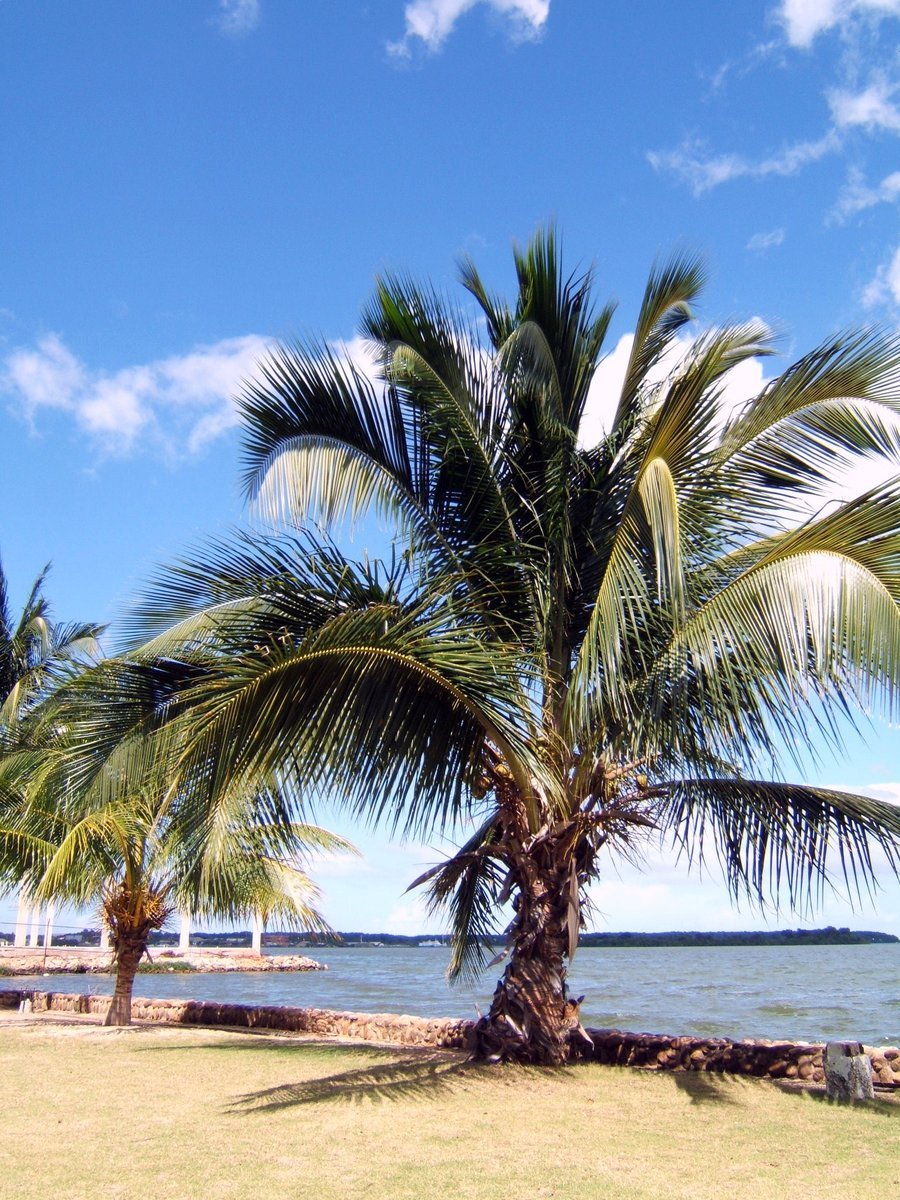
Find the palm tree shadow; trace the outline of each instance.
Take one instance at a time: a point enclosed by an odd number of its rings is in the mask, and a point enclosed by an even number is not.
[[[819,1104],[864,1112],[895,1120],[900,1119],[900,1096],[892,1094],[881,1095],[877,1094],[873,1100],[861,1101],[844,1101],[830,1097],[823,1091],[809,1091],[807,1095],[808,1099]]]
[[[362,1067],[296,1083],[289,1083],[237,1097],[226,1110],[233,1114],[264,1113],[308,1104],[331,1103],[360,1104],[366,1102],[378,1103],[406,1099],[426,1100],[450,1093],[467,1077],[476,1078],[490,1068],[464,1060],[417,1054],[403,1059]]]
[[[692,1104],[704,1104],[735,1105],[741,1103],[736,1092],[740,1086],[739,1080],[732,1076],[727,1078],[724,1074],[691,1071],[689,1072],[673,1072],[670,1076],[676,1088],[688,1095]]]
[[[261,1031],[222,1027],[222,1032],[240,1034],[239,1038],[217,1041],[192,1042],[188,1045],[176,1044],[147,1047],[155,1052],[187,1053],[193,1050],[217,1051],[229,1054],[242,1051],[257,1053],[262,1050],[284,1051],[288,1053],[318,1051],[333,1056],[343,1051],[352,1051],[354,1057],[370,1057],[382,1060],[391,1054],[391,1048],[381,1045],[367,1045],[360,1043],[341,1043],[334,1040],[289,1034],[272,1035]]]

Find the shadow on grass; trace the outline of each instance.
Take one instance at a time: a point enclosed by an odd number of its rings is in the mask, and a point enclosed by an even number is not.
[[[301,1082],[285,1084],[237,1097],[227,1110],[232,1114],[250,1115],[310,1104],[336,1103],[353,1104],[414,1100],[425,1101],[441,1097],[481,1081],[490,1081],[494,1086],[499,1081],[511,1086],[520,1086],[535,1075],[548,1076],[558,1080],[571,1073],[570,1068],[517,1067],[488,1065],[443,1052],[421,1052],[360,1068],[356,1068]]]
[[[234,1114],[262,1113],[309,1104],[381,1102],[413,1099],[423,1100],[445,1095],[454,1090],[465,1076],[476,1077],[485,1071],[484,1067],[464,1061],[449,1061],[443,1056],[439,1058],[417,1054],[416,1056],[384,1062],[295,1083],[288,1083],[238,1097],[227,1110]]]
[[[736,1105],[740,1103],[740,1092],[745,1084],[743,1078],[716,1073],[692,1072],[673,1072],[670,1076],[676,1088],[689,1096],[692,1104]]]
[[[233,1051],[238,1050],[294,1050],[299,1053],[305,1050],[325,1050],[337,1055],[350,1053],[383,1057],[397,1051],[386,1045],[377,1045],[358,1042],[333,1042],[327,1038],[299,1037],[291,1033],[257,1033],[250,1030],[236,1030],[223,1026],[220,1032],[226,1034],[236,1034],[236,1037],[225,1037],[215,1042],[187,1042],[177,1045],[160,1045],[161,1054],[174,1051],[209,1050]],[[192,1032],[190,1024],[167,1027],[178,1028],[179,1032]],[[209,1032],[209,1030],[199,1031],[195,1026],[193,1032]]]
[[[856,1110],[860,1112],[889,1118],[900,1119],[900,1096],[876,1096],[873,1101],[857,1102],[843,1102],[830,1098],[820,1086],[812,1086],[794,1081],[774,1080],[722,1072],[672,1072],[669,1077],[676,1088],[688,1095],[694,1104],[718,1104],[735,1105],[741,1102],[741,1093],[754,1086],[777,1088],[781,1093],[831,1107]]]
[[[827,1096],[824,1091],[811,1092],[806,1092],[807,1098],[816,1103],[845,1110],[852,1110],[896,1120],[900,1119],[900,1100],[889,1096],[876,1096],[874,1100],[864,1101],[841,1101]]]
[[[334,1041],[326,1038],[301,1037],[291,1034],[272,1034],[243,1029],[237,1030],[223,1027],[221,1032],[240,1036],[219,1040],[199,1041],[140,1047],[144,1051],[189,1054],[197,1050],[216,1051],[224,1053],[274,1051],[286,1054],[307,1054],[314,1057],[338,1059],[348,1057],[370,1059],[378,1061],[396,1061],[398,1048],[386,1045]],[[457,1062],[462,1054],[456,1051],[432,1051],[424,1050],[420,1053],[436,1061],[441,1057],[448,1062]],[[179,1029],[191,1029],[188,1025]]]

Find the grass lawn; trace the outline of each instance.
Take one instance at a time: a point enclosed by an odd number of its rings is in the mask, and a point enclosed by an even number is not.
[[[60,1200],[177,1200],[276,1200],[280,1198],[422,1200],[453,1198],[604,1200],[722,1200],[776,1200],[801,1196],[853,1200],[895,1195],[900,1184],[900,1103],[891,1100],[849,1109],[801,1092],[786,1092],[765,1081],[703,1075],[655,1074],[586,1065],[557,1071],[474,1067],[451,1055],[432,1055],[243,1033],[151,1027],[119,1031],[11,1015],[0,1020],[0,1083],[2,1106],[0,1197],[44,1196]]]

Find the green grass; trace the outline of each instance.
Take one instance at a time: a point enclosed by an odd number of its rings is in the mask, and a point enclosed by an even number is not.
[[[558,1071],[474,1067],[450,1055],[417,1054],[260,1035],[157,1027],[118,1031],[10,1017],[0,1020],[0,1076],[3,1092],[3,1136],[0,1140],[0,1197],[38,1195],[71,1200],[207,1200],[356,1200],[446,1200],[556,1197],[560,1200],[722,1200],[796,1200],[796,1196],[857,1200],[894,1194],[900,1158],[900,1104],[883,1101],[848,1109],[802,1093],[787,1093],[764,1081],[700,1075],[653,1074],[587,1065]]]
[[[142,962],[137,969],[139,974],[196,973],[196,968],[189,963],[182,960],[174,960],[176,961],[158,962]]]

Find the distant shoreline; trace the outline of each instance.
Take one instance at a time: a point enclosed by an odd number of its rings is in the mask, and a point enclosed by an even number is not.
[[[791,929],[764,931],[589,932],[581,935],[578,943],[580,948],[606,948],[725,947],[892,944],[900,942],[897,935],[876,931],[829,927],[817,929]],[[263,933],[262,943],[266,949],[302,948],[312,950],[333,946],[354,947],[440,947],[449,945],[449,937],[444,934],[403,935],[387,933],[340,932],[334,937],[287,931]],[[194,932],[190,937],[193,950],[214,949],[243,949],[251,946],[251,931],[215,933]],[[99,946],[100,931],[85,929],[79,935],[54,937],[53,949]],[[151,937],[150,952],[178,946],[177,934],[164,932]],[[11,947],[13,935],[0,932],[0,946],[4,941]]]

